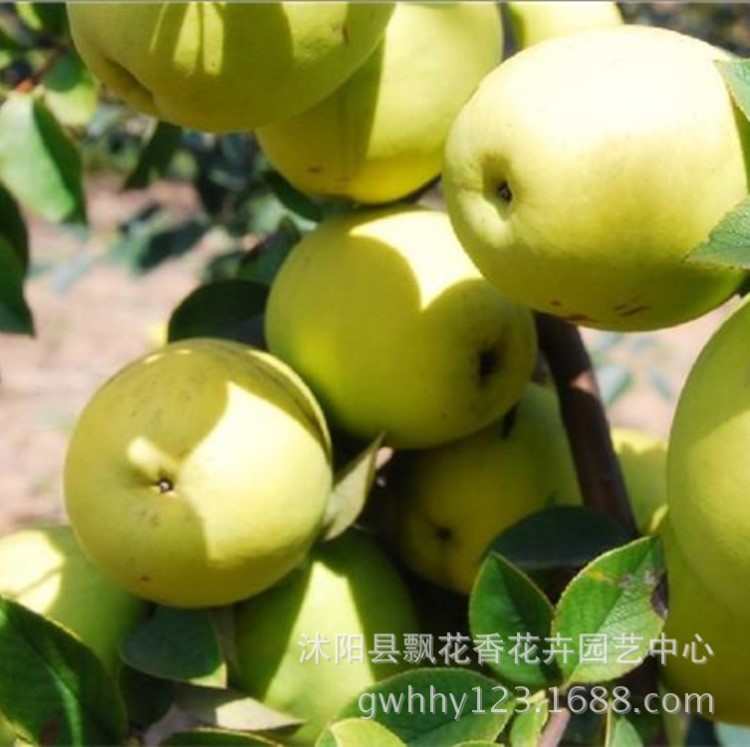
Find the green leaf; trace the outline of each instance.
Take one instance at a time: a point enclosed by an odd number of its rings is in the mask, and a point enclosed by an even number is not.
[[[159,744],[177,747],[266,747],[277,744],[260,736],[238,731],[210,728],[203,728],[173,734]]]
[[[318,223],[323,217],[323,212],[320,206],[310,198],[295,188],[278,172],[270,171],[265,174],[266,181],[275,195],[285,207],[305,219]]]
[[[24,22],[34,31],[41,32],[55,36],[59,36],[65,33],[67,26],[66,7],[64,3],[51,2],[47,1],[41,2],[33,2],[19,1],[15,3],[17,12]]]
[[[507,689],[488,678],[471,670],[436,667],[427,669],[416,669],[383,680],[362,693],[343,709],[336,719],[358,717],[376,721],[386,727],[410,747],[452,747],[459,742],[477,739],[495,740],[512,714],[514,705],[512,697],[503,701],[502,696],[508,694]]]
[[[484,662],[505,681],[535,689],[543,688],[560,682],[560,674],[553,663],[545,665],[543,654],[546,638],[550,635],[553,607],[538,587],[524,574],[499,554],[493,552],[485,558],[472,590],[469,603],[470,628],[476,645],[481,636],[487,643],[487,650],[483,657]]]
[[[511,747],[537,747],[541,735],[549,717],[549,705],[547,699],[540,699],[527,710],[518,713],[512,721],[509,738]]]
[[[124,183],[124,190],[145,188],[158,178],[164,175],[175,154],[179,148],[182,140],[182,128],[172,124],[156,120],[145,147],[141,150],[137,164]]]
[[[715,60],[715,64],[723,78],[735,103],[745,116],[746,118],[750,119],[750,60],[733,60],[729,61]]]
[[[628,536],[620,526],[604,515],[586,507],[570,506],[558,506],[542,510],[526,517],[511,527],[493,542],[492,548],[525,572],[561,569],[578,569],[602,553],[627,542]]]
[[[263,315],[269,291],[267,287],[253,281],[233,279],[214,282],[197,288],[183,300],[173,312],[168,325],[168,340],[173,341],[197,337],[217,337],[236,340],[264,348],[263,331]]]
[[[17,203],[9,192],[0,185],[0,235],[4,237],[13,248],[24,272],[27,273],[29,262],[29,250],[28,233],[25,220]]]
[[[122,644],[122,658],[136,670],[164,679],[197,683],[215,687],[225,687],[227,680],[227,672],[218,637],[209,609],[180,609],[158,606],[152,616],[133,630]]]
[[[336,722],[326,729],[317,740],[315,747],[404,747],[405,743],[394,734],[381,724],[375,721],[370,721],[359,718],[351,718]]]
[[[300,719],[277,711],[239,692],[228,689],[219,689],[182,685],[177,689],[177,702],[181,708],[205,724],[231,730],[244,731],[266,731],[296,727],[303,723]]]
[[[62,124],[75,127],[85,125],[91,120],[98,106],[99,83],[75,52],[71,50],[58,59],[41,80],[44,101],[52,113]]]
[[[278,227],[249,252],[246,253],[237,270],[237,277],[269,285],[272,283],[278,271],[293,247],[300,241],[302,234],[295,224],[286,217],[280,221]]]
[[[119,685],[126,705],[128,720],[142,728],[149,726],[164,717],[175,699],[175,683],[171,681],[153,677],[123,664],[119,673]]]
[[[686,261],[708,266],[729,267],[746,270],[750,269],[750,197],[747,197],[724,216],[718,224],[710,233],[708,239],[690,252],[686,257]]]
[[[665,566],[660,540],[656,537],[647,537],[611,551],[593,561],[576,576],[562,595],[557,607],[552,627],[553,636],[559,635],[562,648],[568,649],[568,654],[558,654],[557,661],[567,684],[601,682],[616,678],[635,668],[648,653],[650,642],[662,631],[665,611],[662,597]],[[581,636],[594,636],[588,642]],[[626,643],[633,647],[625,651]]]
[[[643,747],[643,743],[636,729],[625,717],[614,714],[608,711],[606,735],[604,747]]]
[[[380,434],[367,448],[358,455],[337,474],[327,508],[324,532],[322,538],[325,541],[333,539],[344,533],[357,519],[361,514],[373,484],[376,472],[378,452],[384,439],[384,434]]]
[[[24,272],[22,261],[14,247],[8,242],[4,236],[0,235],[0,331],[21,334],[34,334],[34,328],[32,315],[24,296]]]
[[[36,744],[76,745],[121,744],[126,736],[125,709],[113,681],[96,655],[62,627],[9,600],[0,598],[0,709],[16,731],[26,740]]]
[[[0,179],[17,199],[46,219],[51,221],[86,222],[86,213],[82,180],[82,166],[79,152],[45,104],[31,95],[17,94],[10,97],[0,108]]]

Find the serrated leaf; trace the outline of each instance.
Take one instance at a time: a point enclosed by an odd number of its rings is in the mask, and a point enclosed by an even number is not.
[[[327,728],[317,740],[315,747],[404,747],[404,742],[380,723],[359,718],[352,718],[336,722]]]
[[[177,702],[180,707],[207,725],[238,731],[267,731],[300,726],[304,722],[299,719],[275,710],[252,698],[231,689],[217,689],[193,686],[179,686],[177,692]]]
[[[493,542],[492,548],[524,572],[561,569],[577,569],[604,552],[627,542],[629,537],[620,526],[604,515],[589,508],[577,506],[556,506],[531,514],[509,528]]]
[[[210,283],[196,289],[183,300],[173,312],[168,325],[168,340],[173,341],[196,337],[216,337],[240,341],[260,347],[264,347],[263,332],[263,315],[269,291],[267,287],[259,283],[247,280],[232,279]]]
[[[41,79],[41,86],[46,104],[54,116],[63,124],[74,127],[86,125],[92,118],[98,106],[99,83],[74,51],[70,50],[56,60],[52,67]]]
[[[708,239],[690,252],[686,257],[686,261],[707,266],[726,267],[746,270],[750,269],[750,197],[747,197],[724,216],[718,224],[710,233]]]
[[[549,705],[547,700],[543,699],[535,703],[527,710],[518,713],[512,721],[509,738],[511,747],[537,747],[542,733],[549,717]]]
[[[127,190],[145,188],[158,178],[163,176],[181,144],[183,131],[181,127],[161,121],[156,121],[145,145],[141,151],[136,165],[125,181],[123,189]]]
[[[333,539],[344,533],[359,517],[364,507],[375,477],[378,452],[385,436],[381,433],[371,444],[340,471],[336,476],[327,508],[324,532],[322,538],[325,541]]]
[[[558,654],[557,661],[567,684],[602,682],[616,678],[635,668],[648,653],[650,642],[660,634],[664,623],[663,583],[666,575],[662,547],[658,537],[647,537],[606,553],[592,562],[575,577],[560,598],[553,621],[552,633],[569,642],[569,655]],[[630,637],[635,650],[624,653],[624,637]],[[598,643],[600,648],[587,650],[586,656],[580,656],[587,643]],[[596,636],[586,642],[581,636]]]
[[[14,94],[0,108],[0,179],[18,200],[49,221],[86,222],[86,213],[82,179],[82,166],[79,152],[50,111],[41,101],[29,94]]]
[[[171,735],[159,744],[172,747],[268,747],[278,744],[259,736],[245,732],[222,729],[205,728],[175,733]]]
[[[607,725],[605,742],[604,747],[643,747],[643,743],[635,727],[625,718],[609,711],[607,718]]]
[[[151,617],[132,630],[122,645],[122,656],[126,663],[135,669],[155,677],[182,682],[192,682],[214,687],[225,687],[227,680],[227,670],[209,609],[180,609],[158,606]]]
[[[4,236],[0,235],[0,331],[19,334],[34,334],[34,326],[31,311],[24,297],[24,273],[22,262],[13,246],[6,240]]]
[[[121,744],[126,736],[125,708],[112,680],[103,665],[94,653],[60,626],[16,603],[0,597],[0,709],[15,730],[26,740],[36,744]]]
[[[470,628],[476,644],[479,636],[499,636],[498,643],[500,650],[494,654],[488,650],[489,658],[485,658],[485,663],[505,681],[535,689],[546,687],[560,682],[560,675],[554,664],[544,664],[542,653],[546,638],[550,632],[553,608],[540,589],[524,574],[499,554],[491,553],[485,558],[472,590],[469,602],[469,614]],[[518,640],[518,636],[528,636],[532,648],[529,652]],[[511,651],[519,643],[518,656]]]
[[[735,103],[745,116],[746,118],[750,119],[750,60],[734,60],[728,61],[720,60],[716,60],[714,64],[716,65]]]
[[[459,742],[478,739],[495,740],[513,712],[513,702],[509,700],[493,710],[493,705],[499,700],[498,689],[507,690],[489,678],[470,670],[436,667],[428,669],[415,669],[383,680],[362,693],[343,709],[336,719],[367,717],[385,726],[410,747],[453,747]],[[434,699],[431,707],[430,696],[438,693],[445,696],[445,709],[441,698]]]
[[[265,174],[266,181],[277,198],[287,209],[308,220],[319,223],[323,216],[323,211],[318,204],[294,187],[278,172],[272,171]]]

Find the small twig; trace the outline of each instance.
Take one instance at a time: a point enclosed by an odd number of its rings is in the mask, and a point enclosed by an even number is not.
[[[634,538],[637,534],[636,525],[610,435],[609,426],[601,399],[592,364],[576,326],[560,319],[538,313],[536,317],[540,348],[546,359],[557,389],[562,416],[570,443],[580,485],[584,504],[607,515],[619,523]]]
[[[546,725],[544,730],[540,736],[537,747],[557,747],[561,742],[572,716],[571,712],[565,706],[552,715]]]
[[[41,82],[44,77],[54,66],[68,50],[67,46],[60,44],[53,47],[41,65],[15,85],[13,91],[20,93],[28,93],[35,89]]]

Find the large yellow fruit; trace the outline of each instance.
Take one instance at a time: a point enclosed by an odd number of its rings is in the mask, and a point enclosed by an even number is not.
[[[575,469],[555,393],[534,384],[528,386],[516,410],[475,435],[438,448],[402,454],[385,496],[386,528],[402,560],[415,572],[441,585],[465,594],[469,593],[486,551],[492,540],[522,518],[550,505],[577,504],[581,501]]]
[[[85,556],[79,547],[71,529],[65,526],[41,526],[18,531],[0,538],[0,594],[66,627],[94,652],[113,673],[119,666],[119,646],[129,631],[146,614],[147,604],[142,600],[130,595],[104,578]]]
[[[311,744],[329,719],[363,690],[385,677],[395,673],[404,665],[399,656],[394,663],[374,663],[375,636],[394,636],[396,650],[403,651],[404,635],[419,633],[414,609],[402,580],[384,552],[364,534],[352,531],[337,539],[316,548],[306,568],[296,571],[276,587],[238,606],[235,621],[237,651],[240,668],[238,684],[251,695],[280,710],[308,721],[290,740],[296,744]],[[304,644],[318,638],[324,658],[300,661],[313,650]]]
[[[750,664],[750,640],[748,636],[750,618],[739,616],[721,602],[693,571],[701,557],[701,547],[695,547],[688,555],[682,552],[670,530],[668,519],[661,532],[664,541],[669,583],[669,609],[664,631],[665,639],[676,641],[678,654],[666,657],[662,675],[667,691],[691,698],[692,712],[705,718],[740,725],[750,725],[750,712],[746,679]],[[686,648],[695,645],[698,660],[706,655],[706,662],[696,664],[683,655]],[[706,644],[712,649],[714,655],[709,655]],[[695,637],[700,636],[702,643]]]
[[[129,365],[99,390],[82,414],[70,442],[65,469],[67,510],[81,546],[103,573],[133,593],[170,606],[210,606],[234,602],[268,588],[300,562],[319,533],[331,486],[330,450],[325,422],[311,394],[292,370],[267,354],[237,343],[200,338],[172,344]]]
[[[748,124],[735,108],[714,61],[728,55],[704,42],[667,30],[634,26],[622,26],[553,39],[520,52],[489,75],[459,115],[449,137],[445,154],[444,185],[449,213],[459,239],[482,272],[507,295],[532,307],[587,326],[623,330],[652,329],[676,324],[701,315],[730,297],[744,275],[736,270],[710,268],[684,262],[685,255],[706,239],[719,220],[748,194],[748,176],[745,152]]]
[[[266,313],[266,335],[270,349],[302,375],[320,399],[327,413],[343,428],[360,437],[372,438],[384,431],[391,446],[422,447],[458,438],[477,430],[505,413],[519,398],[533,368],[536,353],[534,325],[529,311],[505,298],[482,277],[459,246],[445,213],[405,207],[356,213],[327,220],[295,247],[282,267],[271,290]]]
[[[129,104],[146,113],[187,127],[214,132],[241,131],[297,114],[317,103],[345,81],[377,46],[392,11],[392,3],[328,2],[159,2],[68,2],[71,31],[77,48],[91,70]]]
[[[347,198],[364,203],[391,202],[414,191],[439,174],[445,140],[453,120],[482,78],[501,61],[502,51],[502,28],[498,7],[493,3],[456,2],[440,3],[398,3],[379,48],[353,76],[325,100],[298,116],[258,129],[259,144],[277,169],[298,188],[312,194]]]
[[[624,428],[613,428],[611,436],[621,469],[639,533],[644,535],[655,533],[664,517],[667,505],[667,481],[666,472],[667,444],[665,440],[642,431]]]
[[[747,446],[750,441],[750,369],[748,365],[748,341],[750,337],[750,306],[746,302],[720,327],[696,361],[679,399],[670,437],[667,465],[669,514],[676,540],[697,576],[724,605],[750,619],[750,596],[747,591],[750,580],[750,463],[747,456]]]
[[[621,25],[624,21],[616,2],[593,0],[582,2],[578,0],[556,0],[552,3],[548,0],[522,0],[507,3],[514,34],[518,47],[523,49],[548,39],[594,29],[603,28]]]

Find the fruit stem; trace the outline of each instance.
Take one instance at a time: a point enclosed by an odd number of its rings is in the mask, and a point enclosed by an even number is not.
[[[540,313],[535,315],[540,347],[549,367],[558,393],[562,417],[570,443],[584,504],[605,514],[620,524],[633,537],[637,537],[637,529],[620,468],[611,439],[609,426],[591,361],[577,327],[561,319]]]
[[[572,714],[567,708],[563,707],[553,713],[539,738],[538,747],[557,747],[561,743]]]

